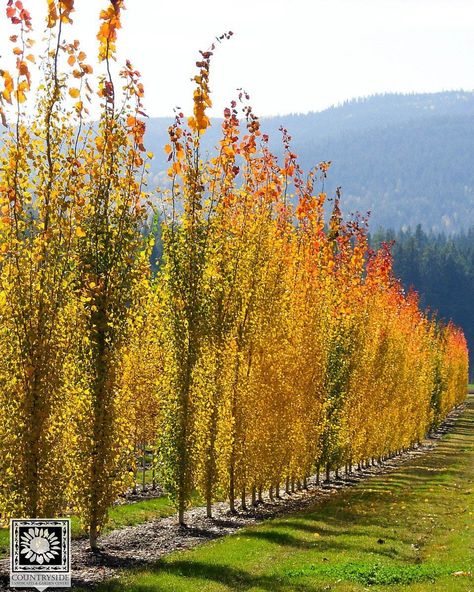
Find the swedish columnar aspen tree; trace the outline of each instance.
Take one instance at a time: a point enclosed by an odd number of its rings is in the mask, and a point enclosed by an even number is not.
[[[203,174],[200,151],[200,138],[210,123],[205,111],[211,104],[209,93],[209,65],[214,46],[207,52],[201,52],[202,59],[198,62],[199,74],[195,78],[194,111],[188,122],[190,130],[184,132],[179,115],[170,130],[170,142],[168,150],[173,161],[169,173],[172,180],[171,211],[163,229],[164,259],[161,275],[164,303],[165,343],[169,350],[170,369],[169,376],[169,391],[165,394],[164,407],[168,420],[161,439],[162,454],[167,464],[166,483],[176,501],[179,523],[184,525],[184,513],[196,482],[196,470],[193,470],[194,437],[194,425],[200,411],[199,398],[196,376],[198,362],[202,353],[209,319],[207,312],[208,300],[204,277],[205,273],[211,210],[206,217],[205,202],[205,178]]]
[[[107,517],[107,510],[127,479],[133,445],[126,410],[126,390],[121,382],[120,370],[131,330],[131,319],[137,312],[137,301],[143,276],[147,272],[148,262],[142,231],[146,213],[146,205],[142,189],[144,123],[141,119],[143,87],[139,81],[139,74],[128,61],[119,74],[123,89],[123,104],[118,108],[111,63],[115,54],[115,46],[123,2],[117,0],[100,12],[99,59],[105,65],[106,75],[100,80],[99,95],[102,100],[102,112],[95,137],[85,146],[85,160],[88,171],[88,181],[83,190],[84,205],[78,220],[80,227],[77,243],[77,256],[80,273],[77,280],[77,292],[81,303],[84,337],[78,360],[78,368],[87,392],[86,404],[89,412],[78,423],[81,434],[78,461],[81,470],[76,473],[78,504],[84,522],[88,529],[91,548],[96,550],[98,535]]]
[[[62,41],[62,28],[70,22],[72,2],[50,3],[50,9],[55,11],[57,19],[48,18],[48,47],[42,59],[42,89],[38,92],[34,116],[29,115],[29,97],[32,81],[29,66],[34,61],[31,17],[21,2],[8,2],[6,13],[16,29],[10,39],[16,64],[13,76],[2,69],[3,86],[1,113],[3,122],[7,127],[1,154],[0,193],[2,216],[0,235],[1,266],[0,273],[1,289],[2,375],[2,428],[0,438],[2,448],[0,505],[2,516],[23,515],[32,517],[60,514],[66,507],[68,455],[71,447],[67,439],[67,426],[74,409],[74,389],[68,381],[71,376],[71,345],[77,328],[73,298],[75,214],[79,206],[77,154],[79,111],[65,102],[69,73],[59,71],[68,55],[75,55],[78,48]],[[85,53],[79,59],[85,67]]]

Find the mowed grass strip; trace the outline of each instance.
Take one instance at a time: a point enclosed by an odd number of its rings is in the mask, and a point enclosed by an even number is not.
[[[118,580],[101,584],[100,592],[224,592],[231,591],[262,592],[383,591],[409,590],[413,592],[474,592],[474,543],[473,539],[474,499],[474,397],[470,397],[465,413],[457,420],[455,428],[442,440],[434,451],[414,457],[398,470],[363,482],[306,512],[269,521],[262,525],[241,530],[236,534],[204,545],[192,550],[175,553],[156,563],[153,567],[125,574]]]

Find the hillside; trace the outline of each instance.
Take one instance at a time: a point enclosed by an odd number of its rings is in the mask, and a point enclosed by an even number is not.
[[[320,160],[331,160],[333,164],[326,188],[331,192],[338,186],[342,186],[344,197],[343,205],[346,213],[371,211],[371,227],[385,226],[397,229],[422,223],[425,229],[450,233],[474,225],[474,141],[474,94],[460,91],[429,94],[388,94],[353,100],[321,112],[302,115],[290,115],[262,119],[262,129],[270,135],[272,148],[281,155],[279,126],[286,127],[293,138],[293,146],[305,171]],[[171,118],[154,118],[149,121],[147,141],[149,147],[156,155],[152,170],[154,182],[166,183],[166,175],[160,174],[167,168],[162,148],[166,141]],[[207,149],[216,144],[219,134],[219,120],[215,120],[204,144]]]

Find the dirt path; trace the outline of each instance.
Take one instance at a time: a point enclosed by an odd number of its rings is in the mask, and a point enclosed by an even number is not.
[[[452,428],[465,406],[461,406],[451,413],[435,434],[425,440],[421,446],[383,463],[334,480],[330,484],[316,485],[315,477],[308,480],[308,489],[288,495],[282,492],[281,498],[272,500],[264,496],[264,503],[234,515],[230,514],[226,503],[218,503],[213,506],[214,519],[206,518],[205,508],[193,508],[186,513],[186,521],[189,526],[184,528],[178,526],[176,517],[170,517],[113,531],[100,538],[101,552],[94,554],[89,551],[87,539],[73,540],[72,548],[73,589],[77,587],[91,589],[100,581],[118,575],[118,570],[144,566],[175,550],[190,548],[209,540],[227,535],[243,527],[270,518],[302,510],[337,494],[340,490],[354,485],[373,476],[390,472],[415,456],[425,454],[434,448],[441,437]],[[3,559],[0,563],[0,590],[7,590],[9,562]]]

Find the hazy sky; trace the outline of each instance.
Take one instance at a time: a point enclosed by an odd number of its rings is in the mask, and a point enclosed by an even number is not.
[[[212,66],[211,86],[215,108],[213,113],[218,115],[234,95],[236,87],[243,87],[250,93],[255,111],[261,115],[319,110],[349,98],[387,91],[430,91],[474,88],[474,0],[237,0],[233,3],[222,0],[128,0],[119,42],[122,55],[127,56],[142,73],[147,97],[146,103],[149,115],[169,115],[177,104],[188,112],[192,94],[191,78],[199,49],[206,49],[215,36],[227,30],[234,31],[234,37],[218,47]],[[107,4],[107,0],[76,0],[75,26],[70,36],[77,37],[93,52],[98,9]],[[25,0],[36,16],[46,0]]]

